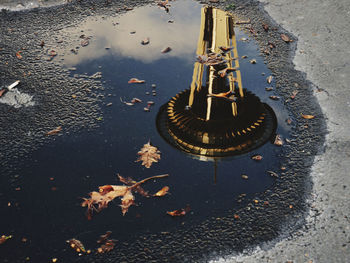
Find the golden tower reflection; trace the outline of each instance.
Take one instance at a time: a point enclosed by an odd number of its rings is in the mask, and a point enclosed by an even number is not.
[[[194,65],[192,81],[189,90],[184,90],[175,96],[167,103],[161,107],[157,117],[157,128],[162,137],[169,143],[185,152],[199,156],[214,157],[232,156],[248,152],[264,144],[275,131],[277,124],[274,112],[267,104],[261,103],[259,98],[242,87],[241,74],[239,67],[239,60],[235,35],[233,18],[228,12],[211,7],[202,7],[201,12],[201,23],[199,37],[197,45],[197,61]]]

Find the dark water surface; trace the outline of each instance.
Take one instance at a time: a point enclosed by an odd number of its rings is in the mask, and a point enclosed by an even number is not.
[[[109,230],[113,232],[112,237],[121,242],[131,242],[141,234],[175,231],[178,226],[197,224],[210,217],[221,217],[245,203],[237,203],[238,196],[243,193],[247,194],[246,200],[252,199],[255,195],[270,188],[275,180],[267,174],[267,170],[278,171],[280,166],[279,159],[282,150],[269,142],[252,153],[217,161],[216,175],[213,161],[201,161],[183,153],[167,144],[157,132],[155,121],[159,108],[178,92],[188,88],[191,83],[200,23],[201,5],[191,1],[177,1],[172,3],[169,14],[155,6],[141,7],[117,17],[94,17],[73,28],[63,30],[62,34],[68,34],[77,41],[76,46],[80,45],[80,35],[91,36],[88,46],[79,48],[76,55],[69,50],[64,50],[62,67],[73,68],[71,76],[82,77],[101,72],[105,95],[99,128],[92,132],[54,136],[51,142],[29,155],[19,164],[19,172],[2,176],[0,189],[1,217],[0,234],[11,234],[15,237],[6,244],[5,252],[0,258],[32,258],[34,262],[44,262],[53,257],[69,259],[73,253],[64,241],[74,237],[79,239],[89,248],[96,248],[98,236]],[[85,209],[80,207],[81,198],[105,184],[118,184],[116,173],[138,180],[155,175],[169,173],[170,177],[149,182],[143,187],[153,194],[167,184],[170,188],[170,195],[160,198],[145,198],[136,194],[136,206],[132,206],[126,215],[122,216],[118,199],[111,203],[108,208],[97,214],[89,222],[85,216]],[[258,47],[254,40],[244,41],[239,40],[248,37],[240,28],[235,28],[239,56],[248,55],[247,59],[240,59],[243,87],[258,95],[262,102],[268,103],[275,111],[278,121],[277,133],[287,136],[289,131],[284,121],[288,115],[280,101],[274,101],[267,98],[273,93],[264,91],[267,86],[266,78],[270,73],[259,54]],[[135,162],[139,149],[150,140],[162,152],[160,162],[147,169]],[[189,204],[192,212],[181,218],[171,218],[166,212],[184,207]],[[142,99],[142,103],[128,106],[120,102],[120,98],[128,101],[135,97]],[[128,84],[128,80],[133,77],[145,80],[146,84]],[[250,159],[253,154],[261,154],[264,158],[262,162],[256,162]],[[156,102],[147,113],[142,109],[147,106],[147,101]],[[144,46],[139,42],[146,37],[150,37],[150,44]],[[172,48],[171,52],[163,54],[159,51],[168,46]],[[152,84],[156,84],[156,96],[152,95]],[[242,179],[241,174],[248,174],[249,180]],[[250,64],[249,59],[256,59],[257,64]],[[28,242],[21,242],[22,237],[28,238]],[[167,22],[174,19],[174,23]]]

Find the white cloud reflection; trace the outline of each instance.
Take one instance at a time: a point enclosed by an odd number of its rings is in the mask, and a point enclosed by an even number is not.
[[[172,3],[169,15],[162,9],[155,6],[140,7],[126,13],[117,17],[109,18],[91,18],[79,25],[74,29],[69,30],[72,35],[78,35],[83,34],[92,36],[89,46],[79,49],[78,55],[66,54],[65,59],[66,65],[71,66],[79,64],[88,60],[92,60],[100,57],[113,55],[116,59],[126,57],[139,60],[145,63],[149,63],[167,57],[176,57],[193,61],[193,53],[196,49],[200,26],[200,10],[201,6],[196,2],[189,0],[180,0]],[[169,46],[173,50],[166,54],[162,54],[161,50]],[[150,43],[144,46],[140,42],[147,37],[150,39]],[[168,20],[174,20],[174,23],[168,23]],[[136,34],[130,34],[131,31],[136,31]],[[119,25],[112,25],[118,21]]]

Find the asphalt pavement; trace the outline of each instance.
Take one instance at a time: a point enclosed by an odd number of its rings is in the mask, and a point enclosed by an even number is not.
[[[294,1],[272,0],[262,0],[265,9],[272,18],[285,29],[298,38],[297,49],[293,60],[296,69],[306,73],[306,78],[314,84],[314,93],[326,118],[328,132],[323,152],[317,156],[313,165],[311,174],[313,185],[308,222],[302,229],[286,239],[276,240],[261,246],[252,251],[218,260],[218,262],[350,262],[350,256],[350,214],[349,193],[350,181],[349,173],[350,167],[350,125],[349,121],[350,109],[350,92],[349,88],[350,78],[350,33],[348,25],[350,24],[350,6],[347,0],[334,1],[326,0]]]

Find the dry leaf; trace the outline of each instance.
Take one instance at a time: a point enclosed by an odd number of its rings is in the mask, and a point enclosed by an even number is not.
[[[177,216],[183,216],[191,210],[189,205],[187,205],[185,209],[180,209],[172,211],[167,211],[167,214],[174,217]]]
[[[262,25],[263,29],[267,32],[269,30],[269,26],[267,24],[263,23]]]
[[[162,178],[169,176],[168,174],[153,176],[142,180],[138,182],[136,182],[130,178],[124,178],[118,174],[119,180],[128,185],[105,185],[99,187],[99,192],[94,191],[89,194],[89,198],[83,198],[84,201],[81,204],[82,207],[87,207],[87,213],[86,213],[88,220],[91,220],[93,211],[98,212],[107,207],[109,202],[113,200],[117,197],[122,197],[121,201],[122,201],[121,205],[123,216],[127,212],[129,207],[134,204],[134,197],[131,191],[134,191],[146,196],[149,194],[143,190],[140,185],[146,182],[151,179]]]
[[[140,42],[142,43],[140,44],[145,45],[149,44],[150,40],[148,37],[144,39]]]
[[[16,57],[19,59],[23,59],[22,58],[21,52],[23,51],[19,51],[16,53]]]
[[[115,245],[115,241],[113,240],[106,240],[105,243],[100,246],[97,250],[98,253],[105,253],[110,251],[114,249]]]
[[[137,98],[133,98],[131,101],[131,103],[140,103],[143,101],[141,99]]]
[[[234,68],[225,68],[225,69],[218,71],[218,73],[222,78],[225,77],[228,73],[236,71],[236,69]]]
[[[296,95],[298,94],[298,90],[297,92],[296,90],[292,92],[291,99],[295,99]]]
[[[66,241],[70,246],[70,247],[74,249],[75,251],[80,253],[81,252],[86,253],[85,247],[83,246],[82,242],[78,240],[73,238],[74,239],[70,239]]]
[[[235,102],[236,100],[236,98],[233,91],[229,90],[231,91],[215,94],[210,93],[206,96],[210,97],[221,98],[229,101],[230,102]]]
[[[228,47],[220,46],[219,49],[223,52],[225,53],[232,50],[234,48],[232,47]]]
[[[109,237],[112,233],[111,231],[107,231],[104,235],[101,235],[98,241],[96,242],[100,244],[101,243],[105,242]]]
[[[132,83],[140,84],[145,83],[145,80],[140,80],[136,78],[131,78],[128,82],[129,84]]]
[[[260,161],[264,158],[260,155],[255,155],[251,157],[251,159],[256,161]]]
[[[4,96],[3,95],[7,90],[6,89],[2,89],[1,91],[0,89],[0,97]]]
[[[169,47],[164,48],[162,51],[161,49],[161,53],[167,53],[171,51],[172,49]]]
[[[248,180],[249,177],[247,175],[243,174],[241,176],[242,179],[247,180]]]
[[[287,35],[283,34],[280,35],[282,40],[288,43],[288,42],[292,42],[293,40],[290,39]]]
[[[282,140],[280,135],[276,135],[274,142],[274,144],[278,146],[282,146],[283,144],[283,140]]]
[[[266,80],[267,80],[267,83],[271,84],[272,80],[273,80],[273,76],[269,75],[271,76],[268,76]]]
[[[270,176],[275,177],[277,178],[278,176],[278,174],[272,171],[267,171],[267,174],[268,172]]]
[[[265,90],[268,91],[272,91],[274,89],[271,87],[266,87]]]
[[[60,132],[61,130],[62,132],[62,128],[63,127],[59,126],[58,127],[46,133],[46,135],[54,135]]]
[[[273,96],[269,96],[270,99],[275,100],[279,100],[280,98],[281,97],[277,96],[271,95]]]
[[[204,64],[208,66],[214,66],[222,64],[227,62],[221,54],[215,53],[211,53],[207,55],[198,55],[197,57],[197,61],[202,64]]]
[[[245,24],[250,24],[251,22],[250,18],[249,20],[240,20],[235,22],[236,25]]]
[[[7,240],[12,238],[12,235],[7,236],[3,235],[0,237],[0,245],[5,243]]]
[[[146,168],[150,168],[153,163],[154,162],[158,162],[160,159],[160,151],[155,147],[150,144],[150,142],[146,143],[148,144],[144,144],[144,145],[138,153],[139,157],[136,161],[137,162],[142,161],[142,166],[143,164]]]
[[[312,119],[316,117],[313,115],[307,115],[301,114],[302,118],[307,119]]]
[[[256,59],[253,59],[249,61],[251,64],[256,64],[256,62],[257,64]]]
[[[167,193],[168,195],[169,188],[168,186],[165,186],[155,194],[153,195],[159,197],[166,195]]]
[[[240,219],[240,216],[236,214],[234,214],[234,219],[238,219],[236,220]]]
[[[292,122],[292,121],[289,117],[286,121],[289,126]]]
[[[81,46],[84,47],[88,45],[89,45],[89,38],[84,38],[81,42]]]

